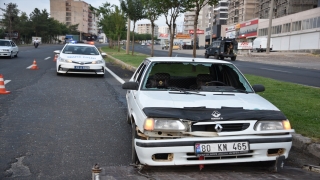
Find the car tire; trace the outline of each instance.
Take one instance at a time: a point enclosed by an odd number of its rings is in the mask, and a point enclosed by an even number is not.
[[[224,60],[224,57],[222,56],[219,57],[221,58],[219,59]]]
[[[14,56],[12,51],[9,57],[9,59],[12,59]]]
[[[236,60],[236,57],[231,57],[231,60],[234,61]]]
[[[99,74],[98,76],[102,78],[104,77],[104,74]]]
[[[14,57],[18,57],[18,51],[15,56],[14,54]]]
[[[207,54],[205,54],[205,58],[209,58],[209,55]]]
[[[132,164],[136,165],[140,163],[135,149],[135,140],[138,136],[136,130],[136,125],[133,121],[131,124],[132,130]]]
[[[131,114],[127,113],[127,123],[130,124],[131,124],[131,120],[130,115]]]
[[[219,59],[219,57],[217,53],[215,53],[214,56],[215,59]]]

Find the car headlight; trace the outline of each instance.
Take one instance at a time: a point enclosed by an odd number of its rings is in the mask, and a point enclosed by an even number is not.
[[[95,60],[97,61],[92,61],[92,64],[103,64],[105,62],[102,60]]]
[[[186,128],[183,123],[179,120],[160,120],[151,118],[147,118],[145,121],[144,128],[145,130],[154,131],[171,131],[169,132],[176,131],[185,131],[186,129]]]
[[[66,59],[60,57],[59,61],[63,62],[70,63],[73,61]]]
[[[288,120],[285,120],[281,121],[259,121],[255,124],[255,128],[253,128],[257,131],[261,131],[276,130],[290,130],[291,128],[290,122]]]

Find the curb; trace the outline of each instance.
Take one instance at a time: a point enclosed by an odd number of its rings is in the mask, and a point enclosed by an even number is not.
[[[308,155],[312,155],[320,159],[320,143],[314,143],[311,138],[305,137],[300,134],[294,133],[292,133],[292,145],[295,149],[296,148],[303,153]],[[125,63],[124,62],[109,55],[107,55],[107,57],[112,59],[118,64],[133,72],[137,69],[136,68],[132,66]]]

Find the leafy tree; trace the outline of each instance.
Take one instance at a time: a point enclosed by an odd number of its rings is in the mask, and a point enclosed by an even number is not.
[[[199,14],[202,8],[206,6],[207,4],[212,5],[214,5],[218,3],[218,0],[187,0],[186,7],[187,10],[193,10],[195,12],[194,27],[193,44],[193,57],[196,57],[196,47],[197,37],[197,33],[196,33],[198,28],[197,27]]]
[[[1,22],[6,28],[6,30],[8,33],[9,40],[10,39],[12,39],[12,35],[13,31],[17,31],[17,29],[18,15],[20,11],[16,8],[18,7],[17,4],[13,3],[8,3],[10,4],[4,4],[6,5],[6,9],[2,8],[0,8],[3,12],[3,17],[4,17]]]
[[[145,10],[143,5],[143,0],[120,0],[121,9],[125,12],[128,17],[133,21],[133,34],[135,30],[135,25],[137,21],[142,19],[146,18]],[[132,56],[134,53],[134,37],[133,35],[132,44]]]
[[[152,30],[151,39],[151,57],[153,57],[154,53],[154,34],[155,20],[157,20],[160,16],[162,14],[161,7],[159,5],[159,1],[157,0],[144,0],[143,2],[145,6],[147,19],[149,19],[151,23],[151,32]]]
[[[176,29],[176,20],[180,13],[184,13],[186,10],[186,6],[189,0],[163,0],[158,2],[158,7],[160,7],[160,12],[163,13],[166,19],[166,24],[167,24],[169,28],[170,40],[169,54],[168,55],[170,58],[172,55],[172,50],[174,37],[174,33]]]

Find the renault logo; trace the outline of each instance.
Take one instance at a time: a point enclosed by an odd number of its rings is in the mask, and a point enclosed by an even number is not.
[[[221,114],[217,111],[213,111],[213,113],[211,115],[216,118],[220,116]]]
[[[217,132],[221,132],[223,128],[220,124],[216,124],[215,129]]]

